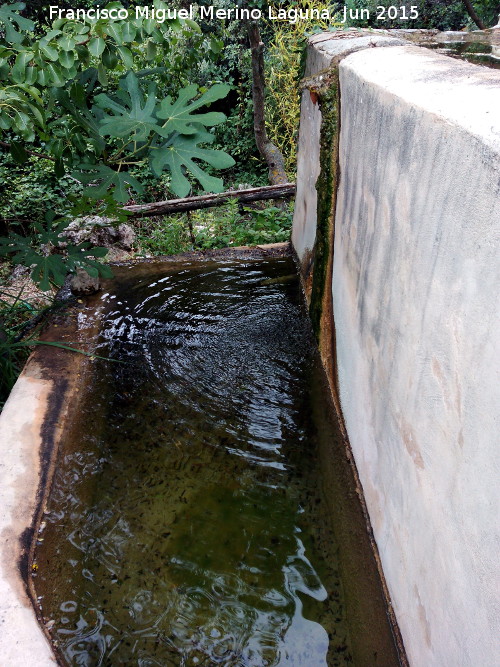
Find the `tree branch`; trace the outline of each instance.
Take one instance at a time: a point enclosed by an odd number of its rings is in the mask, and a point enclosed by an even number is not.
[[[55,162],[54,158],[46,154],[33,151],[25,149],[26,153],[28,153],[28,154]],[[6,142],[0,141],[0,146],[1,146],[10,150],[12,145]]]
[[[291,197],[295,194],[295,183],[285,183],[283,184],[230,191],[218,194],[211,194],[181,199],[169,200],[147,204],[123,206],[124,210],[130,212],[132,217],[150,217],[159,215],[176,213],[187,211],[219,206],[223,204],[230,199],[235,198],[242,203],[254,201]]]
[[[485,30],[486,26],[476,12],[470,0],[463,0],[465,6],[469,15],[479,28],[481,30]]]

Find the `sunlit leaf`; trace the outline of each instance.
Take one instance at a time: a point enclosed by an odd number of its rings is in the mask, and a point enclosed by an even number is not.
[[[196,135],[178,136],[152,152],[151,167],[153,172],[159,176],[165,168],[171,172],[171,189],[181,198],[188,194],[191,186],[185,175],[185,169],[195,177],[206,191],[219,192],[223,191],[223,183],[222,179],[207,175],[194,160],[196,159],[205,162],[218,169],[229,168],[235,164],[234,159],[223,151],[210,149],[200,148],[199,143],[210,143],[214,136],[203,130],[198,129]]]
[[[59,61],[61,65],[67,69],[71,68],[74,64],[75,60],[75,56],[73,51],[67,50],[69,51],[61,51],[59,55]]]
[[[176,101],[172,103],[172,98],[169,96],[161,102],[160,107],[157,113],[158,117],[167,121],[163,126],[164,130],[163,136],[168,136],[168,133],[176,131],[182,134],[194,134],[197,129],[193,127],[193,123],[198,123],[207,126],[214,126],[219,124],[227,118],[223,113],[217,112],[210,112],[202,114],[198,114],[194,117],[191,115],[196,109],[208,105],[217,100],[225,97],[230,90],[230,86],[226,84],[216,84],[197,99],[188,104],[189,100],[192,100],[196,95],[199,89],[193,84],[181,90]]]
[[[49,81],[56,87],[60,87],[65,86],[66,80],[61,69],[58,65],[51,63],[47,63],[46,68],[49,77]]]
[[[64,36],[57,40],[59,47],[65,51],[71,51],[75,48],[76,44],[76,40],[72,37],[69,35],[64,35]]]
[[[39,44],[39,49],[48,60],[55,62],[58,60],[59,56],[58,50],[53,46],[49,44],[45,41],[41,40]]]
[[[122,38],[124,42],[133,42],[135,38],[136,34],[136,29],[130,21],[125,21],[122,26]]]
[[[100,37],[95,37],[89,41],[88,46],[89,52],[95,57],[100,57],[104,50],[106,45],[104,39]]]
[[[17,83],[24,83],[26,76],[26,68],[28,63],[33,59],[34,53],[29,51],[23,51],[17,55],[14,65],[11,70],[12,80]]]
[[[124,137],[129,137],[134,141],[145,141],[158,124],[153,114],[156,106],[156,94],[152,86],[145,98],[140,87],[138,77],[130,71],[127,76],[120,81],[120,101],[103,93],[96,96],[95,100],[99,108],[112,111],[114,115],[107,115],[100,121],[100,131],[103,136]]]
[[[24,82],[30,86],[34,84],[37,80],[38,74],[38,68],[30,66],[26,68],[25,73],[25,77]]]
[[[127,47],[123,46],[117,46],[117,50],[123,63],[127,69],[133,69],[133,56],[131,52]]]
[[[116,45],[120,46],[123,44],[121,24],[117,22],[110,22],[107,27],[107,31],[108,35],[112,37],[116,44]]]

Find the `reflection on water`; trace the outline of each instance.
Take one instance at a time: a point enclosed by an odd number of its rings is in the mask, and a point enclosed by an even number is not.
[[[44,538],[37,551],[39,570],[36,582],[43,613],[66,661],[71,665],[213,665],[242,666],[301,665],[308,667],[351,664],[351,652],[336,558],[336,545],[325,519],[313,423],[308,401],[319,367],[296,281],[273,280],[294,271],[289,259],[259,263],[207,265],[120,286],[116,294],[102,296],[109,306],[100,353],[126,362],[118,364],[96,362],[96,377],[86,398],[81,424],[66,444],[50,498]]]

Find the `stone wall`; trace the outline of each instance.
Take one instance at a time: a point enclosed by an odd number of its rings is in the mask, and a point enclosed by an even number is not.
[[[499,664],[498,565],[498,406],[500,402],[498,375],[499,308],[500,148],[500,73],[442,56],[416,46],[379,46],[331,57],[340,86],[339,177],[330,217],[334,235],[333,269],[327,287],[333,306],[333,372],[345,426],[357,467],[390,595],[411,665],[418,667],[492,666]],[[317,240],[312,189],[305,196],[298,188],[298,197],[310,197],[297,203],[293,240],[305,278],[313,267]],[[321,111],[309,112],[303,100],[304,125],[312,143],[320,135]],[[298,183],[306,160],[317,153],[301,130]],[[310,57],[324,71],[325,41],[320,41],[321,53]],[[312,164],[311,174],[321,171],[318,163]]]

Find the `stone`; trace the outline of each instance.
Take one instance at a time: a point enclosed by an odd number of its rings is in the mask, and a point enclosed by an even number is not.
[[[76,296],[87,296],[98,292],[100,288],[100,282],[98,277],[91,277],[84,269],[79,268],[76,273],[71,279],[70,286],[71,292]]]
[[[78,244],[84,242],[89,242],[92,246],[105,247],[117,247],[123,250],[131,250],[135,242],[135,231],[130,225],[123,223],[114,226],[111,219],[99,216],[86,216],[74,220],[70,223],[62,235],[69,242],[73,244]],[[64,247],[64,241],[61,245]]]

